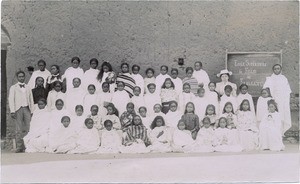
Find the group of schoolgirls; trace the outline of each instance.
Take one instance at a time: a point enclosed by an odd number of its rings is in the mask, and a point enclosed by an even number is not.
[[[90,59],[90,69],[84,72],[79,66],[81,61],[77,56],[71,59],[72,64],[62,76],[57,65],[51,65],[51,74],[45,68],[33,73],[28,84],[33,86],[30,95],[32,100],[31,109],[33,113],[28,134],[24,138],[24,142],[27,152],[72,153],[137,153],[160,152],[235,152],[255,150],[259,149],[263,150],[267,149],[277,151],[284,150],[282,139],[282,119],[278,113],[277,104],[271,97],[269,88],[262,89],[257,105],[257,113],[255,113],[252,97],[248,92],[248,85],[242,84],[239,88],[239,92],[237,96],[237,85],[228,81],[231,71],[223,70],[217,75],[222,81],[218,83],[210,82],[208,75],[202,68],[202,62],[196,62],[194,68],[186,67],[186,76],[183,80],[178,77],[178,70],[173,68],[168,76],[168,67],[164,65],[160,67],[160,74],[155,77],[155,71],[151,68],[147,68],[145,79],[139,74],[140,68],[137,64],[132,66],[132,73],[129,72],[129,64],[121,63],[121,73],[113,72],[110,62],[103,62],[99,71],[98,68],[98,59]],[[46,66],[45,62],[41,59],[42,63]],[[34,80],[36,85],[31,85]]]

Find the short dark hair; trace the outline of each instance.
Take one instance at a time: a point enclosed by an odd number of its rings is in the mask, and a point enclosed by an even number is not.
[[[127,63],[121,63],[121,69],[124,65],[128,65],[126,66],[129,67],[129,64]]]
[[[62,102],[64,106],[64,101],[61,99],[57,99],[55,102],[55,106],[58,102]]]
[[[153,68],[147,68],[145,72],[147,75],[148,71],[152,71],[153,75],[155,72]]]
[[[16,76],[17,76],[21,73],[24,74],[25,77],[25,72],[21,70],[16,72]]]
[[[161,70],[164,66],[168,72],[168,66],[164,65],[163,64],[160,68]]]
[[[112,126],[113,124],[114,123],[110,120],[108,119],[104,121],[104,127],[108,127],[107,126],[109,122]]]
[[[68,119],[70,121],[71,120],[69,116],[63,116],[61,119],[61,121],[62,123],[64,119]]]
[[[76,105],[75,107],[75,111],[80,108],[83,110],[84,110],[83,106],[81,105]]]
[[[38,66],[41,62],[42,63],[46,66],[46,62],[42,59],[41,59],[37,62]]]
[[[191,67],[187,67],[185,71],[186,71],[186,74],[190,69],[193,73],[194,71],[195,70]]]
[[[241,90],[243,86],[244,88],[244,86],[247,87],[248,90],[248,85],[244,83],[240,85],[239,89]]]
[[[140,70],[140,66],[135,64],[132,66],[132,71],[134,68],[135,67],[139,68],[137,69]]]
[[[71,63],[74,63],[72,62],[76,60],[80,63],[81,62],[79,57],[74,57],[71,59]]]
[[[179,72],[177,68],[172,68],[171,71],[172,74],[172,71],[176,71],[178,75]]]
[[[92,58],[91,60],[90,58],[90,66],[92,62],[96,62],[97,66],[98,66],[99,63],[97,59],[96,58]]]

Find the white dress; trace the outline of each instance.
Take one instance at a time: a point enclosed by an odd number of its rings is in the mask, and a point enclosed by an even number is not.
[[[43,71],[38,70],[33,72],[28,83],[29,88],[31,89],[35,88],[35,82],[37,77],[42,77],[44,80],[44,88],[46,88],[47,80],[48,77],[51,76],[51,73],[46,69]]]
[[[280,114],[283,121],[283,125],[281,130],[282,134],[283,135],[291,126],[291,120],[290,101],[290,93],[292,92],[289,83],[287,79],[284,75],[280,74],[278,75],[272,74],[271,76],[266,78],[266,81],[263,87],[265,88],[268,87],[270,88],[271,95],[275,100],[278,105],[278,111]]]
[[[150,127],[152,123],[151,118],[146,116],[147,117],[144,117],[140,116],[142,121],[142,124],[149,130],[150,130]],[[149,131],[147,132],[149,133]]]
[[[130,102],[130,98],[128,93],[124,90],[122,91],[117,91],[113,94],[112,98],[112,102],[116,108],[119,112],[119,116],[124,112],[126,111],[126,107],[129,102]]]
[[[54,130],[50,130],[49,141],[49,146],[47,150],[49,150],[46,152],[55,153],[65,153],[69,151],[74,149],[76,147],[77,133],[72,127],[65,127],[61,124],[58,128]]]
[[[74,115],[73,115],[69,118],[71,118],[71,122],[69,126],[73,128],[77,131],[78,131],[85,127],[85,119],[88,117],[86,116],[84,114],[80,116]]]
[[[83,101],[84,113],[87,114],[91,113],[91,106],[93,105],[97,105],[98,107],[98,113],[99,111],[100,101],[97,94],[96,93],[94,94],[85,93],[87,94],[83,97]]]
[[[233,135],[233,131],[229,129],[225,128],[220,128],[220,127],[215,130],[215,141],[214,143],[215,147],[215,151],[220,152],[240,152],[242,151],[242,147],[238,144],[238,139],[235,135],[235,132]]]
[[[98,75],[100,71],[97,69],[95,69],[91,68],[84,72],[84,73],[82,81],[82,86],[84,90],[87,90],[88,86],[91,84],[95,85],[96,91],[97,91],[102,88],[101,87],[100,83],[97,78],[97,74]]]
[[[100,92],[98,93],[99,109],[98,114],[102,116],[103,116],[107,114],[107,110],[104,106],[111,102],[113,95],[113,93],[107,92],[108,93]]]
[[[205,90],[206,91],[210,90],[208,89],[208,85],[210,81],[209,77],[207,73],[207,72],[202,69],[201,69],[198,71],[194,70],[192,77],[196,78],[198,82],[198,84],[204,83],[203,84],[203,86]]]
[[[258,148],[258,129],[256,123],[256,119],[253,112],[249,111],[238,111],[237,116],[237,128],[240,140],[241,145],[243,148],[243,150],[253,150]]]
[[[119,117],[114,114],[110,115],[108,114],[102,117],[101,125],[103,129],[104,127],[104,121],[109,120],[111,120],[113,124],[113,128],[117,129],[121,129],[121,125]]]
[[[137,86],[141,88],[141,95],[145,94],[144,93],[144,81],[143,77],[139,74],[133,74],[132,72],[131,77],[135,80],[136,86]]]
[[[77,68],[70,67],[68,68],[67,68],[63,76],[66,80],[66,88],[67,86],[66,92],[69,92],[67,91],[73,88],[73,80],[74,78],[78,78],[81,79],[81,83],[82,85],[84,72],[83,69],[79,67]],[[83,85],[80,86],[80,88],[83,88]]]
[[[165,81],[166,78],[172,78],[167,74],[164,75],[160,74],[156,77],[155,83],[156,85],[156,91],[159,95],[160,93],[160,91],[162,86]]]
[[[193,150],[193,152],[214,152],[213,143],[214,145],[214,131],[211,127],[207,128],[203,127],[198,132],[196,140],[196,144]]]
[[[66,98],[65,105],[66,109],[72,114],[74,115],[75,113],[75,107],[78,105],[83,105],[83,101],[84,95],[87,93],[82,88],[78,87],[79,88],[73,88],[68,90],[66,94]],[[84,114],[86,112],[85,108],[84,110]]]
[[[161,99],[158,93],[154,92],[155,93],[149,93],[145,94],[144,98],[146,107],[147,108],[147,112],[148,116],[150,116],[154,114],[154,112],[153,108],[155,104],[161,104]]]
[[[102,118],[101,120],[101,116],[97,115],[99,114],[92,116],[94,115],[89,114],[91,115],[88,115],[87,117],[92,119],[94,122],[94,126],[97,130],[101,130],[99,129],[103,128],[101,124]]]
[[[240,93],[237,97],[237,101],[238,109],[240,109],[240,106],[243,100],[247,99],[248,100],[250,105],[250,109],[254,116],[255,116],[255,109],[252,96],[250,94],[246,93],[247,94],[242,94]]]
[[[180,96],[179,97],[178,109],[183,113],[184,113],[186,105],[189,102],[193,102],[194,104],[194,100],[196,99],[196,96],[192,93],[191,92],[189,93],[182,92]]]
[[[37,109],[33,114],[30,124],[30,128],[28,134],[23,138],[26,149],[25,151],[30,153],[37,152],[45,152],[48,145],[48,141],[49,123],[50,122],[46,121],[50,119],[50,113],[46,108],[44,109]]]
[[[183,85],[182,81],[178,76],[176,79],[172,78],[170,79],[173,81],[175,88],[174,89],[176,90],[177,94],[177,96],[181,95],[181,94],[183,91]]]
[[[212,91],[209,91],[205,93],[205,97],[208,101],[208,104],[211,104],[215,106],[215,112],[218,116],[220,112],[219,108],[220,104],[219,103],[218,94],[216,92]]]
[[[143,106],[145,107],[145,103],[144,98],[141,93],[140,96],[135,96],[135,95],[131,98],[131,102],[134,104],[134,108],[135,112],[138,112],[139,108]]]
[[[53,110],[56,109],[55,102],[56,104],[56,100],[60,99],[63,100],[65,106],[65,100],[66,96],[65,93],[61,92],[56,92],[55,90],[51,90],[48,95],[47,100],[47,106],[49,110]]]
[[[277,151],[284,150],[284,144],[283,144],[281,131],[282,121],[278,112],[273,112],[275,113],[268,113],[263,117],[259,127],[259,146],[261,150],[268,149],[272,150],[273,151]]]
[[[174,128],[177,128],[178,123],[181,118],[181,117],[183,114],[179,111],[174,111],[176,112],[169,111],[165,116],[165,120],[166,126],[176,129]]]
[[[101,131],[100,134],[101,145],[97,151],[97,153],[119,153],[122,145],[122,140],[119,133],[115,130],[113,129],[109,131],[105,129]]]
[[[147,86],[148,84],[152,83],[156,84],[155,81],[156,80],[155,77],[150,78],[146,77],[145,79],[144,77],[144,91],[145,95],[147,93],[149,93]]]
[[[209,102],[208,101],[205,97],[196,97],[195,101],[194,99],[195,110],[195,114],[197,114],[199,118],[200,122],[205,116],[205,113],[207,106]]]
[[[268,113],[268,106],[267,102],[272,99],[271,97],[263,98],[264,97],[259,97],[257,103],[257,105],[256,118],[259,123],[262,119],[264,115]]]
[[[99,147],[100,143],[99,135],[97,129],[95,128],[89,129],[85,127],[79,131],[78,136],[76,142],[76,147],[72,150],[71,150],[67,153],[89,153],[97,151]]]
[[[237,98],[231,95],[229,98],[227,95],[224,95],[221,97],[219,109],[219,113],[222,114],[223,112],[223,108],[224,110],[225,105],[227,102],[231,102],[233,107],[233,111],[236,112],[238,109]]]
[[[171,146],[170,142],[171,138],[170,133],[167,127],[166,126],[162,126],[160,127],[156,127],[152,130],[150,132],[150,138],[152,145],[148,147],[150,148],[152,152],[159,152],[163,153],[166,152],[170,152],[171,150]],[[164,133],[159,137],[157,138],[157,137],[161,131],[162,132]]]
[[[58,110],[56,109],[49,112],[51,113],[50,115],[49,124],[50,132],[53,132],[62,125],[61,120],[63,116],[69,116],[70,118],[70,113],[65,109]]]
[[[172,146],[173,152],[192,152],[195,142],[192,137],[191,132],[188,130],[179,130],[177,127],[173,133],[173,139]]]

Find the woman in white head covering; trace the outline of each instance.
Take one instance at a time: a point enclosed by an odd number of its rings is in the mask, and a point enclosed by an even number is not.
[[[220,95],[222,96],[224,93],[224,89],[226,85],[230,85],[232,88],[233,89],[231,95],[236,96],[237,86],[236,84],[229,81],[229,78],[231,74],[232,76],[232,72],[227,70],[228,69],[223,69],[225,70],[221,70],[219,74],[216,74],[218,75],[216,76],[221,78],[221,82],[216,83],[216,90],[219,94]]]

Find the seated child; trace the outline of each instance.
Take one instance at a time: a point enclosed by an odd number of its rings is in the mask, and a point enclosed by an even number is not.
[[[107,112],[106,108],[109,103],[111,103],[112,98],[113,94],[114,93],[109,91],[110,89],[110,84],[107,82],[103,82],[102,85],[102,91],[100,92],[98,92],[99,109],[99,115],[102,116],[106,115],[107,113]]]
[[[90,118],[88,118],[84,120],[85,127],[81,129],[78,133],[78,136],[76,142],[76,146],[77,147],[67,152],[72,154],[85,153],[91,153],[97,151],[99,147],[100,143],[99,135],[97,129],[93,127],[94,123],[93,120]]]
[[[166,78],[172,78],[167,74],[168,72],[168,66],[164,65],[163,64],[160,68],[160,73],[156,78],[155,80],[156,88],[157,91],[159,95],[160,94],[161,88]]]
[[[216,110],[216,114],[219,115],[219,102],[220,98],[218,93],[217,93],[215,89],[216,89],[216,83],[214,82],[210,82],[208,86],[208,89],[210,90],[206,91],[205,95],[209,102],[209,103],[214,105]]]
[[[195,107],[193,103],[192,102],[188,102],[186,106],[185,114],[183,116],[182,114],[181,120],[186,123],[185,124],[186,129],[190,131],[192,135],[192,138],[195,140],[197,136],[197,134],[200,128],[200,124],[198,115],[195,114]]]
[[[56,129],[52,131],[53,130],[50,130],[49,141],[49,146],[47,150],[49,150],[47,152],[60,154],[61,153],[66,153],[71,150],[73,150],[76,146],[77,133],[74,129],[69,126],[70,124],[70,117],[68,116],[63,116],[61,119],[61,126]]]
[[[48,95],[48,90],[43,86],[45,86],[44,83],[44,78],[42,77],[37,77],[35,81],[35,88],[32,89],[31,93],[34,105],[33,103],[32,107],[33,105],[33,109],[32,113],[33,112],[37,109],[38,109],[38,103],[39,99],[47,99]]]
[[[214,130],[217,126],[218,122],[218,118],[216,114],[216,110],[214,105],[210,104],[208,105],[207,105],[205,113],[205,117],[208,117],[209,118],[211,123],[211,126]]]
[[[156,116],[162,116],[165,120],[166,115],[161,111],[162,109],[162,108],[161,104],[155,104],[153,107],[154,113],[151,117],[150,120],[153,121]]]
[[[170,144],[171,140],[170,133],[168,129],[165,125],[165,122],[163,118],[164,117],[158,116],[157,115],[151,125],[150,138],[152,145],[150,146],[149,147],[152,153],[153,152],[160,152],[162,153],[171,151],[171,146]]]
[[[196,144],[194,148],[193,152],[213,152],[214,150],[213,146],[214,140],[214,131],[212,127],[211,126],[210,118],[209,117],[205,117],[202,121],[203,122],[203,126],[199,131],[196,140]]]
[[[154,75],[155,71],[151,68],[147,68],[145,74],[146,72],[146,77],[144,79],[144,87],[145,91],[144,89],[145,93],[144,91],[145,95],[147,93],[149,93],[148,88],[148,84],[152,83],[155,84],[155,77]]]
[[[194,102],[195,106],[195,114],[197,114],[199,118],[199,119],[203,119],[205,116],[205,111],[208,104],[208,100],[205,96],[205,89],[203,88],[199,88],[198,91],[198,95],[195,100]]]
[[[223,96],[221,97],[219,109],[221,111],[224,107],[227,102],[230,102],[231,103],[233,108],[233,112],[236,112],[238,108],[237,99],[236,97],[231,94],[233,89],[230,85],[226,85],[224,90],[225,92]],[[219,113],[222,114],[222,112]]]
[[[166,78],[161,88],[160,97],[161,97],[162,107],[162,111],[165,115],[169,110],[169,105],[170,101],[178,101],[178,95],[176,90],[174,84],[170,78]]]
[[[140,96],[143,96],[144,92],[144,81],[143,77],[139,74],[140,68],[141,67],[135,64],[132,67],[132,72],[131,77],[135,80],[135,84],[140,87],[140,92],[142,95]]]
[[[178,77],[178,69],[176,68],[172,68],[171,71],[171,77],[172,77],[171,79],[174,84],[174,89],[176,90],[178,98],[180,96],[182,92],[183,86],[182,80]]]
[[[235,135],[232,135],[232,131],[231,130],[227,128],[227,120],[225,117],[221,117],[219,120],[219,126],[215,131],[215,140],[214,144],[215,148],[215,151],[220,152],[240,152],[242,151],[242,147],[238,144],[237,145],[237,140],[235,139]]]
[[[120,135],[119,134],[116,129],[113,128],[113,124],[111,120],[106,120],[105,119],[104,124],[105,129],[101,130],[100,133],[100,137],[101,145],[98,150],[97,153],[119,153],[120,148],[122,144],[122,140]]]
[[[264,115],[268,113],[268,104],[267,102],[272,99],[272,96],[271,96],[269,88],[266,88],[261,90],[261,95],[258,99],[257,103],[256,116],[258,123],[259,125],[259,123],[262,119]]]
[[[106,108],[107,108],[107,114],[102,118],[101,125],[100,129],[104,129],[104,123],[106,120],[110,120],[113,124],[113,128],[117,130],[121,130],[121,124],[120,122],[118,110],[116,109],[112,103],[109,103]]]
[[[81,86],[81,80],[78,78],[74,78],[73,81],[73,88],[69,89],[67,89],[66,96],[66,100],[65,102],[66,108],[73,116],[74,114],[74,110],[77,105],[83,105],[83,98],[86,93],[80,86]]]
[[[157,86],[153,83],[151,83],[147,85],[147,87],[149,91],[149,93],[147,93],[144,95],[145,105],[148,111],[148,116],[152,116],[154,113],[154,112],[153,108],[155,104],[161,104],[161,99],[158,93],[156,91],[155,93],[156,87]]]
[[[136,115],[133,120],[133,124],[128,127],[124,130],[123,137],[123,145],[121,148],[121,153],[146,153],[150,152],[149,148],[146,146],[150,145],[150,141],[149,140],[147,131],[146,127],[142,124],[142,120],[141,120],[140,116]]]
[[[89,86],[88,84],[87,90],[88,88],[88,93],[84,96],[83,101],[83,105],[84,109],[89,110],[87,109],[91,109],[92,105],[96,105],[99,104],[99,99],[97,94],[95,93],[96,89],[95,85],[91,84]]]
[[[123,130],[129,126],[132,125],[134,115],[135,117],[136,115],[136,114],[134,110],[134,104],[130,102],[129,102],[126,107],[126,111],[120,116],[121,129]]]
[[[178,121],[181,119],[182,114],[181,112],[177,110],[178,104],[176,101],[172,101],[169,103],[169,107],[170,111],[166,114],[165,119],[166,117],[166,126],[167,126],[173,129],[173,131],[176,127],[177,128]]]
[[[92,105],[90,109],[91,113],[91,114],[87,116],[87,117],[92,119],[94,122],[94,127],[98,130],[100,130],[102,128],[101,123],[101,118],[98,114],[98,111],[99,109],[97,105]]]
[[[140,107],[139,110],[139,114],[145,127],[149,130],[150,130],[151,121],[150,117],[147,116],[147,111],[146,107]]]
[[[50,119],[50,112],[45,108],[47,103],[45,99],[42,98],[38,100],[38,108],[33,114],[30,124],[30,128],[28,134],[23,138],[26,149],[25,152],[31,153],[36,152],[45,152],[46,148],[48,145],[48,139],[49,125],[48,121],[44,121]]]
[[[126,111],[126,106],[130,100],[129,94],[124,90],[125,86],[124,82],[121,81],[117,83],[117,91],[115,91],[112,98],[112,102],[118,111],[118,112],[122,113]]]
[[[197,98],[196,97],[191,91],[191,88],[189,83],[184,83],[183,86],[183,91],[179,97],[179,110],[183,113],[184,113],[186,104],[189,102],[195,102],[193,101]]]
[[[197,95],[198,88],[199,88],[197,79],[193,77],[193,73],[194,71],[192,67],[187,67],[186,70],[186,77],[182,80],[184,85],[184,83],[189,83],[189,84],[191,88],[191,92],[195,94],[196,97]]]
[[[61,126],[61,118],[64,116],[68,116],[69,114],[69,113],[66,109],[62,108],[64,107],[64,103],[63,100],[59,99],[57,101],[56,99],[55,105],[56,109],[53,110],[49,113],[51,113],[50,120],[50,127],[49,127],[51,131],[52,131],[57,128]]]
[[[134,104],[135,108],[134,110],[137,112],[138,112],[139,108],[146,105],[145,104],[145,103],[143,95],[141,92],[141,88],[139,86],[135,86],[137,87],[134,87],[133,91],[134,95],[131,99],[131,102]]]
[[[53,90],[50,91],[47,98],[47,105],[49,110],[53,110],[57,108],[55,108],[55,103],[57,99],[62,99],[64,102],[65,98],[65,93],[62,92],[62,83],[59,81],[55,81],[53,84],[54,87]]]
[[[191,132],[188,130],[186,130],[186,126],[184,121],[181,120],[178,122],[177,129],[173,132],[172,143],[173,152],[189,152],[192,150],[195,143],[195,142],[192,137]]]
[[[81,129],[81,128],[85,127],[84,122],[86,118],[87,117],[83,114],[84,112],[84,110],[82,105],[77,105],[75,108],[75,113],[76,115],[71,116],[72,125],[71,123],[72,128],[76,129],[77,130]]]
[[[240,106],[243,100],[247,99],[249,102],[249,103],[251,110],[251,114],[252,112],[254,116],[255,114],[255,110],[252,96],[248,93],[248,85],[244,84],[241,84],[239,88],[240,90],[240,92],[238,96],[237,95],[237,99],[238,109],[240,109]]]

